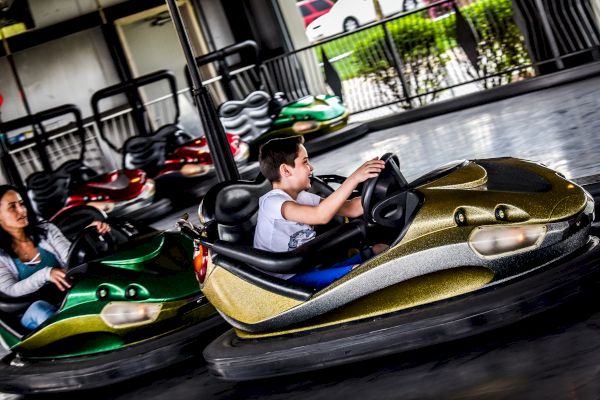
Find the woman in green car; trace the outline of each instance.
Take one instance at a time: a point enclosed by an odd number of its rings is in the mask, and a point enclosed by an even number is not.
[[[6,296],[17,297],[28,295],[36,292],[48,282],[53,283],[61,292],[66,290],[71,286],[65,275],[66,262],[70,243],[55,225],[51,223],[40,221],[32,210],[30,210],[16,187],[9,185],[0,185],[0,292]],[[37,300],[28,307],[21,319],[21,323],[25,328],[34,329],[55,313],[57,307],[44,300]],[[109,224],[95,220],[91,225],[96,227],[101,234],[110,231]]]

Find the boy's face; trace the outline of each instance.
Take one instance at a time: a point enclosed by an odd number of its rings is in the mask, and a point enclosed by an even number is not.
[[[312,175],[313,167],[309,162],[306,148],[300,144],[297,157],[294,160],[294,167],[287,166],[289,173],[285,177],[286,181],[295,189],[300,190],[305,190],[311,188],[310,177]]]

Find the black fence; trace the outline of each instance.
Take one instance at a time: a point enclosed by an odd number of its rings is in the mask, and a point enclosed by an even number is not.
[[[307,95],[331,91],[341,96],[352,114],[371,112],[374,116],[422,106],[464,94],[484,90],[542,74],[600,59],[599,54],[600,36],[598,32],[598,20],[589,0],[453,0],[437,2],[328,39],[290,53],[232,71],[227,84],[235,89],[227,94],[228,98],[243,98],[251,91],[260,88],[271,93],[284,92],[290,100]]]

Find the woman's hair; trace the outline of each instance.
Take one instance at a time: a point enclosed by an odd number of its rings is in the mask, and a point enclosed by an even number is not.
[[[20,194],[24,201],[27,211],[28,224],[24,229],[26,235],[31,238],[35,246],[37,247],[42,239],[46,237],[47,231],[40,223],[35,213],[31,208],[26,196],[21,193],[19,189],[11,185],[0,185],[0,201],[8,191],[14,191]],[[12,244],[13,240],[12,236],[1,227],[0,228],[0,249],[4,251],[14,258],[16,255],[12,248]]]
[[[303,136],[291,136],[293,137],[279,138],[270,140],[260,147],[259,158],[260,171],[269,181],[274,182],[279,181],[281,178],[279,168],[283,163],[293,167],[295,158],[297,157],[300,145],[304,143],[304,139]]]

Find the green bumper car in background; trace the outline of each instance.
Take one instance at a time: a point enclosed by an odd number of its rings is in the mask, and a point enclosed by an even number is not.
[[[196,66],[201,67],[214,63],[217,67],[221,88],[228,100],[222,103],[218,108],[219,117],[226,132],[239,135],[241,139],[251,145],[251,157],[256,158],[260,145],[273,138],[295,135],[303,135],[306,140],[305,146],[310,153],[314,154],[338,147],[366,134],[369,127],[363,123],[348,123],[349,113],[339,97],[325,94],[315,95],[309,94],[307,81],[300,62],[281,70],[292,71],[294,79],[287,76],[272,77],[272,69],[267,68],[259,59],[257,43],[247,40],[201,56],[196,58]],[[240,63],[230,66],[226,60],[240,58]],[[287,90],[275,88],[274,84],[286,86]],[[281,62],[290,61],[282,57]]]

